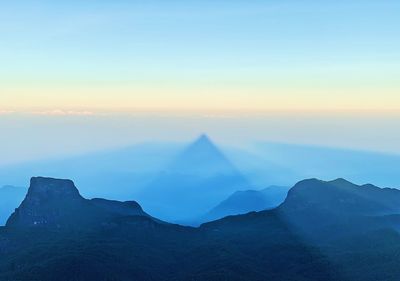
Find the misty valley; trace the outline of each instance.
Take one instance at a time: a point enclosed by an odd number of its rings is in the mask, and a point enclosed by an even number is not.
[[[328,174],[325,168],[339,160],[327,157],[319,171],[311,152],[317,148],[317,154],[334,155],[342,161],[370,159],[388,163],[398,160],[384,155],[349,151],[342,154],[321,148],[286,147],[281,151],[300,151],[309,155],[302,166],[276,165],[266,162],[264,169],[253,169],[242,164],[247,161],[259,164],[261,158],[250,158],[263,152],[247,154],[243,151],[221,148],[213,143],[208,136],[202,135],[192,143],[183,145],[172,144],[144,145],[140,147],[80,156],[75,158],[31,163],[7,167],[1,173],[10,184],[0,189],[0,217],[4,226],[0,228],[0,280],[83,280],[294,280],[400,280],[400,191],[394,188],[383,188],[368,184],[358,185],[340,177],[334,180],[307,179],[307,165],[314,168],[316,176],[327,177],[343,171],[344,176],[356,179],[363,177],[372,164],[359,165],[354,161],[352,167],[342,166]],[[370,173],[376,182],[381,182],[382,174]],[[32,177],[29,186],[23,184],[29,173]],[[295,162],[281,153],[281,161]],[[293,186],[288,183],[302,176]],[[62,179],[63,170],[70,179]],[[279,151],[276,143],[269,147]],[[134,162],[143,160],[142,166]],[[392,180],[396,171],[393,167]],[[79,184],[71,180],[78,179]]]

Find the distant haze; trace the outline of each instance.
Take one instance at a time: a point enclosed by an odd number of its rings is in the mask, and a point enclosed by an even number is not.
[[[94,151],[126,146],[144,142],[161,142],[170,141],[187,143],[202,133],[207,133],[216,143],[228,146],[246,146],[263,141],[269,141],[348,148],[360,150],[380,151],[400,154],[400,133],[397,129],[400,119],[400,115],[393,115],[341,113],[334,114],[322,113],[281,113],[259,114],[229,113],[212,114],[192,113],[173,114],[161,113],[138,113],[136,114],[97,114],[84,116],[78,115],[70,115],[6,114],[0,115],[0,133],[1,137],[0,154],[0,165],[4,165],[32,160],[64,157]]]

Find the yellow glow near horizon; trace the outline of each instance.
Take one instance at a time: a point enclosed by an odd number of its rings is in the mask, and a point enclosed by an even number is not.
[[[363,89],[285,89],[279,88],[263,89],[223,88],[203,87],[191,88],[167,87],[149,88],[117,87],[103,86],[105,87],[77,88],[64,88],[8,89],[0,95],[0,110],[30,111],[37,109],[62,109],[77,110],[84,109],[96,111],[101,110],[118,111],[141,110],[164,110],[175,111],[206,110],[215,111],[222,110],[271,111],[297,110],[302,111],[345,110],[360,110],[383,111],[400,110],[400,97],[396,89],[384,89],[381,94],[374,89],[369,90]]]
[[[383,101],[370,96],[330,98],[326,96],[321,96],[305,95],[300,99],[289,96],[281,95],[261,96],[248,98],[244,95],[236,95],[230,92],[225,94],[212,97],[212,94],[187,97],[183,95],[176,94],[163,98],[146,97],[147,93],[140,97],[131,97],[127,96],[118,98],[111,98],[113,94],[94,97],[82,94],[77,98],[67,97],[51,97],[39,94],[32,97],[27,97],[23,95],[17,95],[19,98],[6,99],[0,98],[0,110],[10,110],[23,112],[41,109],[46,110],[60,109],[65,110],[118,111],[122,112],[132,110],[147,111],[168,111],[183,112],[200,110],[205,111],[223,111],[227,110],[248,111],[288,111],[292,110],[305,111],[341,111],[339,110],[352,111],[364,110],[369,111],[393,111],[400,110],[400,97],[394,96]]]
[[[353,66],[341,66],[293,68],[283,69],[272,67],[257,70],[225,72],[221,71],[213,71],[185,73],[183,71],[156,73],[152,77],[149,72],[141,76],[113,77],[104,73],[97,78],[85,75],[81,77],[64,77],[60,74],[46,78],[43,74],[33,77],[26,75],[14,78],[5,76],[0,78],[0,110],[31,111],[39,110],[106,111],[120,112],[137,110],[142,111],[167,111],[171,112],[192,111],[275,111],[400,111],[400,85],[395,74],[396,67],[392,64],[381,64],[379,68],[388,70],[383,72],[371,67]]]
[[[23,112],[41,111],[55,112],[59,109],[73,112],[100,111],[122,112],[135,110],[180,112],[195,111],[331,111],[400,111],[400,52],[398,2],[377,1],[350,3],[338,1],[327,4],[320,1],[281,3],[277,1],[240,1],[234,5],[212,1],[185,2],[172,4],[168,1],[159,1],[153,6],[140,1],[125,1],[123,6],[107,1],[100,5],[95,1],[80,3],[69,1],[26,3],[23,10],[15,1],[6,1],[0,10],[2,20],[0,52],[0,112],[18,111]]]

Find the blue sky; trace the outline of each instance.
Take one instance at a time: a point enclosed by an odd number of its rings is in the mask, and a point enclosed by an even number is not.
[[[36,109],[101,110],[232,110],[262,111],[281,110],[399,110],[400,37],[399,20],[400,5],[398,1],[368,1],[56,1],[10,1],[0,4],[0,62],[0,110],[21,110],[28,111]]]

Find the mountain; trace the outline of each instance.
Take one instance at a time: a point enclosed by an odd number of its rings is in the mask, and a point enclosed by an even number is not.
[[[380,188],[370,184],[362,185],[357,185],[340,178],[332,181],[323,181],[315,179],[304,180],[296,184],[289,192],[287,198],[280,208],[288,212],[300,213],[318,210],[322,212],[326,212],[338,214],[353,215],[386,215],[400,212],[400,190],[391,188]]]
[[[210,231],[206,228],[192,228],[163,223],[144,215],[130,216],[131,206],[137,211],[138,204],[110,202],[104,199],[88,200],[83,198],[71,181],[45,178],[33,178],[27,195],[23,203],[11,217],[6,227],[0,229],[0,280],[58,280],[62,281],[73,280],[183,280],[297,280],[304,281],[316,276],[318,280],[332,280],[330,269],[325,266],[317,251],[296,238],[274,217],[267,219],[261,229],[248,232],[245,228],[230,233]]]
[[[249,187],[241,186],[233,190],[209,207],[203,214],[208,211],[237,190],[252,189],[257,189],[274,184],[288,186],[305,178],[316,177],[323,179],[343,177],[354,182],[373,182],[380,186],[400,187],[400,156],[383,153],[307,145],[262,142],[251,146],[233,147],[223,146],[223,155],[231,162],[244,178],[252,183]],[[0,185],[24,186],[29,180],[32,175],[45,175],[57,178],[73,178],[75,183],[80,187],[81,194],[88,198],[101,197],[118,200],[140,199],[135,196],[145,188],[150,186],[161,177],[165,179],[169,173],[172,164],[189,144],[182,142],[146,142],[123,147],[110,149],[57,159],[45,159],[12,165],[2,166],[0,170]]]
[[[26,193],[26,188],[21,187],[9,186],[5,186],[1,188],[0,189],[0,225],[4,225],[5,224],[7,219],[12,212],[13,212],[15,208],[17,208],[22,201]]]
[[[357,185],[340,178],[332,181],[324,181],[316,179],[310,179],[299,182],[290,190],[284,203],[279,206],[276,210],[283,219],[305,237],[303,239],[320,240],[335,238],[376,228],[390,228],[399,223],[400,205],[400,192],[398,189],[384,188],[380,188],[370,184],[362,185]]]
[[[205,215],[201,220],[202,222],[210,221],[222,218],[230,215],[234,215],[243,214],[255,211],[260,211],[275,208],[284,201],[287,195],[289,188],[285,187],[275,186],[271,186],[261,190],[254,190],[238,191],[229,196],[229,197],[220,203]]]
[[[223,153],[206,135],[202,135],[196,140],[182,151],[164,170],[164,172],[137,195],[137,199],[150,214],[167,221],[183,221],[201,216],[222,200],[235,191],[243,188],[247,188],[251,185],[247,180],[236,168]]]
[[[400,191],[396,189],[380,188],[370,184],[362,185],[357,185],[342,179],[330,181],[323,181],[315,179],[310,179],[299,182],[291,188],[285,201],[275,209],[235,216],[231,216],[215,221],[203,224],[200,228],[212,233],[216,233],[229,239],[233,235],[241,236],[259,241],[267,237],[265,232],[273,232],[273,239],[280,239],[282,235],[288,235],[284,232],[276,233],[277,229],[282,228],[307,245],[311,246],[321,254],[326,264],[333,274],[333,280],[399,280],[400,272],[396,265],[400,260],[399,254],[400,248],[400,236],[399,232],[400,220]],[[319,280],[313,277],[309,280]]]
[[[0,280],[39,280],[43,281],[58,280],[107,280],[122,281],[126,280],[181,281],[186,280],[215,281],[219,280],[248,281],[277,280],[300,281],[369,281],[382,280],[395,281],[400,279],[400,255],[399,213],[396,206],[400,191],[392,189],[383,189],[370,185],[356,185],[341,179],[329,182],[312,179],[299,182],[289,192],[284,202],[275,209],[228,217],[204,224],[197,228],[186,227],[160,222],[143,213],[139,205],[133,202],[123,203],[103,199],[89,200],[82,198],[71,181],[40,178],[33,178],[27,197],[18,209],[20,218],[10,219],[10,224],[0,229]],[[33,224],[38,219],[53,223]],[[324,239],[310,239],[309,233]],[[63,227],[68,222],[70,227]],[[79,208],[79,213],[73,210]]]
[[[13,228],[45,227],[54,228],[74,228],[87,227],[102,222],[106,219],[117,216],[144,216],[149,217],[136,202],[125,202],[111,201],[103,199],[96,199],[88,200],[83,198],[71,180],[67,180],[39,177],[34,177],[31,180],[27,195],[20,205],[10,217],[7,222],[6,226]]]

